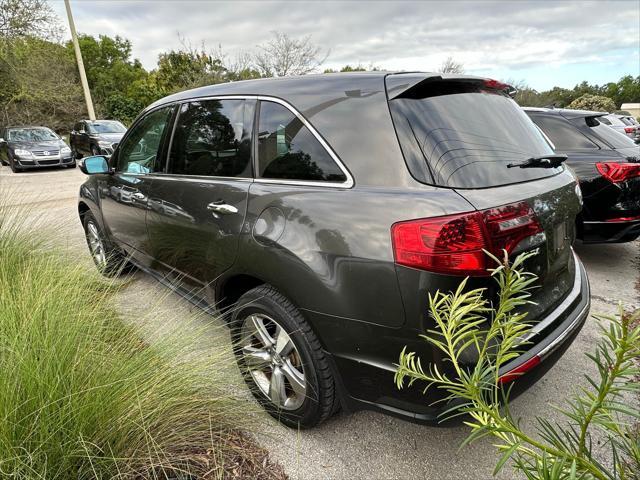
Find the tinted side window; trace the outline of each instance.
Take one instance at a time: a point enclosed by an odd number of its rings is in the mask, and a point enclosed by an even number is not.
[[[262,101],[260,105],[258,144],[258,176],[267,179],[280,179],[310,181],[343,182],[347,180],[346,176],[319,141],[297,116],[284,106],[273,102]]]
[[[117,171],[131,173],[150,173],[157,170],[156,160],[162,141],[165,130],[171,116],[173,107],[166,107],[154,111],[150,113],[133,127],[126,139],[120,144],[117,162]]]
[[[549,116],[545,116],[531,115],[532,120],[538,125],[554,144],[556,149],[560,151],[566,150],[597,149],[597,145],[590,140],[572,125],[568,122],[562,119]]]
[[[253,110],[252,105],[244,100],[207,100],[183,104],[172,143],[170,159],[169,173],[189,175],[231,177],[251,177],[251,137]]]

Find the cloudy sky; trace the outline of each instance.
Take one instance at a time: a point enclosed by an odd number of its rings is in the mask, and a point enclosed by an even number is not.
[[[268,40],[272,30],[282,31],[293,37],[311,36],[313,42],[330,53],[323,68],[338,67],[347,64],[373,64],[388,70],[434,70],[449,56],[464,64],[467,73],[484,75],[500,79],[524,80],[533,87],[542,90],[556,86],[570,87],[583,80],[598,84],[615,81],[625,74],[640,75],[640,1],[526,1],[516,0],[492,2],[459,0],[410,2],[388,1],[275,2],[158,1],[120,1],[70,0],[78,31],[93,34],[120,35],[133,41],[133,54],[149,69],[155,68],[158,53],[180,46],[179,35],[185,36],[194,46],[204,41],[209,48],[221,47],[231,58],[238,52],[255,50],[256,46]],[[64,6],[61,1],[52,0],[53,7],[66,22]]]

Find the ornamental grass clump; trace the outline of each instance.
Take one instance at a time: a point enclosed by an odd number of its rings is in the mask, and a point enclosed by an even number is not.
[[[0,478],[24,479],[199,478],[227,478],[229,460],[238,472],[259,456],[261,465],[253,465],[252,478],[275,478],[263,471],[268,464],[261,452],[245,454],[244,448],[257,448],[237,429],[249,426],[248,419],[253,416],[248,403],[232,397],[239,376],[227,367],[234,364],[229,352],[216,352],[204,343],[202,322],[183,322],[148,343],[137,329],[124,323],[113,306],[122,283],[106,283],[85,263],[69,259],[46,243],[37,222],[20,222],[20,215],[0,210]]]
[[[491,272],[499,287],[498,303],[494,306],[489,302],[484,289],[466,290],[466,279],[454,293],[438,293],[429,296],[430,313],[437,327],[422,337],[443,352],[447,365],[446,371],[431,364],[424,367],[413,352],[402,351],[395,377],[398,388],[418,381],[426,382],[427,388],[437,388],[446,392],[445,401],[457,406],[447,410],[446,417],[461,415],[472,431],[463,445],[488,436],[500,453],[494,476],[511,460],[515,469],[531,480],[592,479],[640,479],[640,410],[638,406],[640,342],[640,310],[630,314],[620,306],[616,315],[598,316],[602,335],[588,359],[596,365],[598,374],[595,378],[585,374],[588,386],[556,407],[564,421],[557,422],[537,417],[530,433],[509,410],[508,390],[500,384],[499,369],[528,347],[521,340],[531,328],[521,308],[530,302],[530,290],[535,287],[536,276],[523,270],[523,264],[531,254],[522,254],[511,263],[506,256],[501,260],[493,257],[498,264]],[[464,364],[459,358],[468,349],[474,349],[478,352],[476,364]]]

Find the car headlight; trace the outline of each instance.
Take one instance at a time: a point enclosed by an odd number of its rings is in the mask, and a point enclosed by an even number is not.
[[[101,148],[111,148],[112,143],[108,141],[99,141],[98,144]]]
[[[62,147],[60,151],[60,153],[64,155],[69,154],[71,153],[71,149],[68,147]]]
[[[20,157],[32,157],[32,153],[30,151],[21,149],[15,149],[14,152],[14,154]]]

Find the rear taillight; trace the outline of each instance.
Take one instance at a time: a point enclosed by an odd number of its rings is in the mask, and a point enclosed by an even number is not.
[[[527,361],[508,372],[499,377],[498,382],[502,385],[506,384],[512,381],[517,379],[521,376],[538,366],[542,362],[539,356],[535,355]]]
[[[635,127],[625,127],[624,129],[625,133],[634,133],[636,129]]]
[[[480,276],[490,274],[486,271],[491,265],[483,249],[500,256],[503,248],[510,254],[522,240],[543,231],[531,207],[525,202],[475,212],[395,223],[391,229],[395,262],[402,265],[444,274]]]
[[[635,177],[640,177],[640,163],[628,163],[606,162],[596,163],[596,167],[600,174],[608,180],[614,183],[622,182]]]

